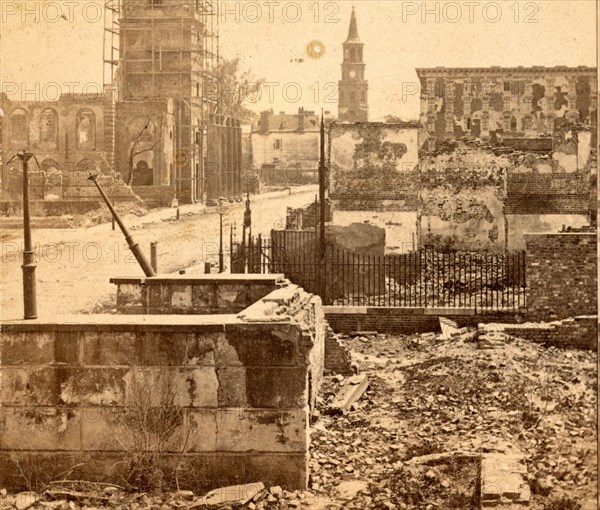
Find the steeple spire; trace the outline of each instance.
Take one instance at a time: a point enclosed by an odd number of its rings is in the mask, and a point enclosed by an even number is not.
[[[352,10],[348,36],[345,42],[347,43],[350,42],[356,43],[360,43],[360,41],[358,33],[356,16],[355,11],[353,6]]]
[[[342,78],[338,85],[339,96],[338,105],[338,121],[343,122],[368,122],[368,83],[365,77],[365,71],[366,65],[363,59],[364,44],[359,39],[356,14],[353,6],[351,16],[348,37],[343,44]]]

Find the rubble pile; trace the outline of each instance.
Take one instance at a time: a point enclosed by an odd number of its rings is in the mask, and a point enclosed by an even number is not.
[[[595,510],[597,497],[596,414],[597,361],[595,352],[550,349],[509,336],[495,338],[493,348],[478,342],[474,331],[454,328],[451,321],[443,321],[444,333],[387,336],[372,331],[341,336],[362,368],[357,376],[326,375],[312,415],[309,488],[305,491],[287,491],[280,487],[265,487],[261,482],[217,490],[203,496],[184,491],[164,495],[130,494],[108,487],[93,492],[13,495],[0,497],[0,509],[53,508],[63,510],[105,507],[144,510],[193,509],[310,509],[314,510],[361,509],[477,510],[508,498],[519,502],[519,509]],[[518,475],[523,482],[519,493],[489,484],[483,487],[479,480],[484,473],[489,480]],[[344,396],[343,412],[331,412]],[[518,451],[518,463],[504,461],[513,458]]]
[[[106,206],[102,203],[99,208],[82,215],[73,218],[74,226],[90,226],[110,222],[112,219],[112,215]],[[128,215],[143,216],[148,212],[145,206],[140,202],[116,202],[113,206],[120,217],[123,218]]]
[[[278,486],[267,488],[260,482],[250,484],[226,487],[214,490],[203,496],[197,496],[192,491],[184,490],[163,494],[141,493],[129,493],[116,486],[108,485],[104,488],[89,488],[85,491],[59,490],[47,490],[39,494],[29,491],[7,496],[5,491],[0,493],[0,509],[5,510],[50,510],[93,510],[101,508],[110,508],[118,510],[222,510],[245,509],[249,510],[315,508],[320,498],[311,491],[287,491]]]
[[[364,335],[345,340],[358,358],[363,373],[369,377],[370,386],[363,398],[347,416],[323,416],[314,427],[311,465],[313,489],[339,500],[338,487],[353,480],[366,482],[368,487],[343,504],[342,508],[480,508],[476,487],[481,454],[506,453],[514,449],[524,452],[532,495],[529,508],[538,509],[557,499],[566,498],[575,510],[577,501],[586,509],[596,508],[596,354],[590,352],[549,349],[507,336],[497,339],[493,349],[474,340],[474,335],[461,330],[459,335],[428,334],[407,336]],[[441,464],[429,465],[414,460],[439,453]],[[336,391],[325,389],[323,405],[327,406]],[[330,378],[327,383],[337,389],[338,380]]]

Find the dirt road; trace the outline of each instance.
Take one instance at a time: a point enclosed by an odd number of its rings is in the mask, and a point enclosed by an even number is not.
[[[108,278],[120,276],[139,276],[143,273],[129,250],[120,231],[112,231],[110,223],[92,227],[73,229],[40,229],[32,231],[37,263],[37,285],[38,317],[43,318],[62,313],[86,312],[103,310],[112,305],[116,290]],[[175,209],[154,210],[144,217],[128,216],[123,219],[148,258],[150,241],[158,241],[158,273],[166,273],[217,259],[219,240],[219,215],[212,209],[205,209],[199,206],[185,206],[181,208],[180,221],[175,221]],[[22,292],[22,231],[14,230],[14,236],[1,241],[2,285],[0,289],[2,320],[21,318],[23,313]],[[252,196],[252,232],[267,234],[271,229],[285,227],[286,206],[299,207],[315,199],[316,187],[306,186],[288,191]],[[223,217],[225,253],[229,253],[229,226],[236,222],[238,237],[241,233],[244,204],[229,204]]]

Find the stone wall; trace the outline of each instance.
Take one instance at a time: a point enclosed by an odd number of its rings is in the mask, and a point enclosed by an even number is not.
[[[65,94],[53,102],[11,100],[3,94],[2,99],[6,114],[5,123],[8,135],[0,139],[0,147],[9,155],[26,148],[35,152],[39,166],[32,160],[29,165],[30,198],[49,202],[99,200],[99,194],[94,184],[87,179],[90,173],[98,174],[98,180],[112,201],[138,201],[137,197],[122,181],[119,168],[114,166],[114,132],[106,127],[114,124],[114,100],[112,92],[108,88],[104,94]],[[19,160],[14,160],[8,165],[0,165],[0,185],[7,199],[20,201],[22,192],[22,168]],[[44,214],[44,209],[39,209],[40,213]],[[55,206],[49,204],[48,210]]]
[[[176,128],[174,121],[174,104],[172,100],[161,101],[122,101],[116,104],[116,114],[115,131],[118,141],[115,156],[116,169],[120,172],[125,181],[129,181],[130,165],[132,163],[134,172],[133,185],[150,185],[161,186],[172,185],[171,180],[175,163],[175,147],[174,140]],[[142,152],[134,156],[130,163],[129,158],[133,148],[135,153]]]
[[[117,285],[117,313],[124,314],[227,314],[238,313],[268,294],[284,285],[283,275],[277,274],[232,276],[227,274],[220,275],[208,274],[193,276],[160,276],[149,278],[112,278],[110,282]]]
[[[320,208],[317,202],[311,202],[306,206],[298,208],[294,208],[288,207],[286,214],[286,229],[291,230],[313,229],[319,224],[320,218]],[[325,222],[329,223],[332,221],[331,200],[325,200]]]
[[[597,314],[597,244],[595,232],[579,233],[562,232],[547,234],[524,234],[527,254],[527,277],[528,293],[527,298],[528,318],[535,320],[554,320],[583,315]]]
[[[324,363],[325,323],[320,299],[290,284],[269,294],[239,315],[93,315],[3,323],[0,349],[1,461],[2,487],[17,489],[27,486],[23,476],[39,476],[42,484],[70,470],[71,479],[108,481],[122,484],[135,448],[134,440],[143,432],[130,418],[141,395],[149,395],[148,408],[164,405],[160,390],[166,386],[174,395],[169,407],[175,414],[175,425],[161,444],[155,440],[156,431],[150,431],[150,450],[160,450],[160,465],[166,470],[179,468],[179,487],[198,491],[231,484],[259,481],[292,489],[306,488],[308,479],[309,415],[319,387]]]

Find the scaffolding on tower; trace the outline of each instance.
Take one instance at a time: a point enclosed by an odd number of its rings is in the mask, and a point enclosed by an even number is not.
[[[119,64],[120,45],[119,26],[119,22],[121,10],[121,0],[105,0],[104,7],[104,21],[103,44],[103,86],[111,85],[115,85],[116,72]]]
[[[112,85],[118,92],[118,100],[130,100],[130,92],[136,100],[173,98],[178,104],[175,120],[177,125],[176,154],[185,154],[186,165],[190,165],[189,175],[183,175],[177,164],[173,176],[175,198],[180,198],[183,181],[191,189],[192,201],[202,200],[205,184],[205,169],[207,126],[220,111],[220,93],[218,80],[219,52],[219,30],[216,0],[104,0],[104,57],[103,80],[105,86]],[[177,40],[165,41],[161,36],[161,29],[166,23],[180,32]],[[126,32],[140,31],[133,51],[127,46],[132,46]],[[128,24],[126,29],[122,19],[137,21],[136,25]],[[164,77],[168,75],[171,86],[166,90]],[[143,88],[145,92],[141,98],[139,91]],[[174,69],[173,62],[178,62]]]

